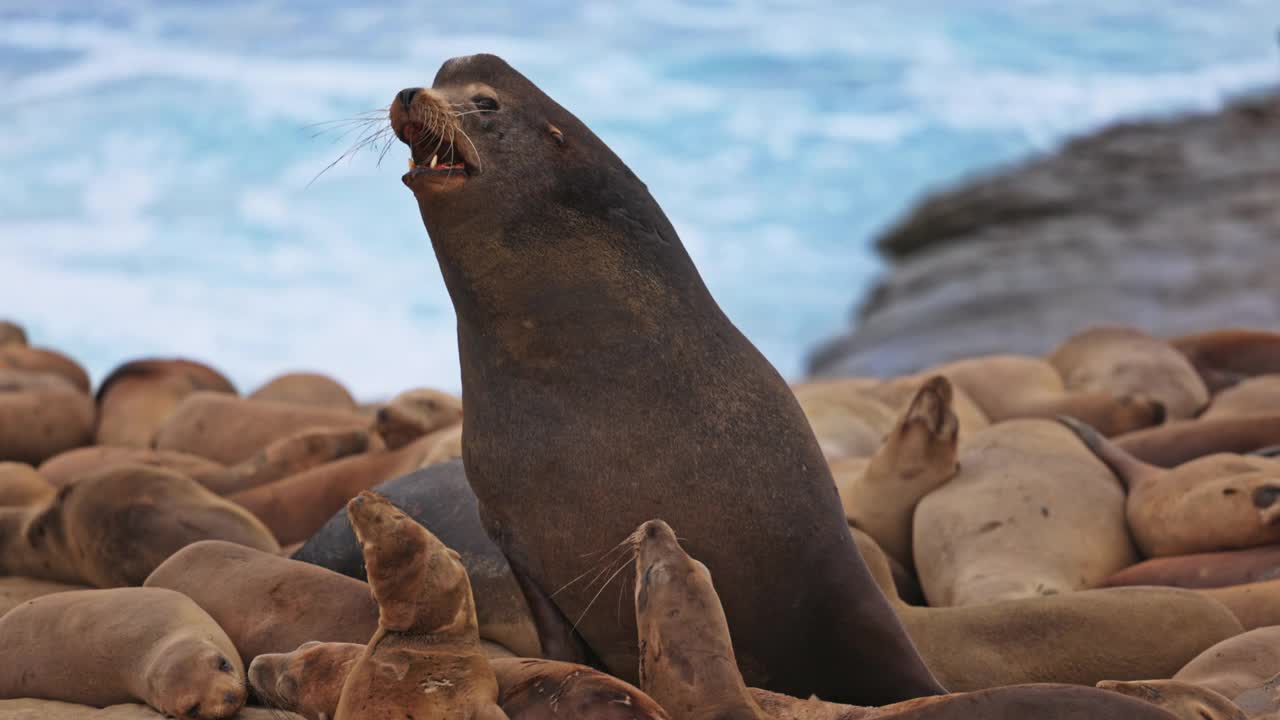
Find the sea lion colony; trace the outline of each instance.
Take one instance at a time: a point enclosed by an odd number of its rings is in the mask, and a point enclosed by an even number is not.
[[[480,55],[446,62],[432,86],[395,94],[387,130],[411,149],[405,183],[416,200],[457,313],[464,397],[414,388],[386,402],[361,406],[339,382],[315,373],[286,373],[245,397],[216,369],[189,358],[146,358],[124,364],[92,389],[88,374],[66,354],[33,346],[21,325],[0,321],[0,717],[358,718],[1223,718],[1280,716],[1280,424],[1280,334],[1239,329],[1161,339],[1132,328],[1088,328],[1044,355],[964,358],[906,377],[816,379],[788,386],[721,313],[648,190],[585,125],[498,58]]]

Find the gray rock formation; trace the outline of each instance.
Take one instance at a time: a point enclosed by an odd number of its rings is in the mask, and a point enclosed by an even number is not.
[[[852,333],[829,341],[810,356],[811,375],[887,375],[911,372],[948,359],[992,352],[1043,353],[1080,328],[1103,323],[1130,324],[1162,336],[1231,326],[1280,329],[1280,95],[1272,91],[1236,100],[1219,112],[1168,120],[1121,124],[1071,142],[1055,153],[928,197],[877,241],[877,248],[892,261],[891,269],[864,298]]]

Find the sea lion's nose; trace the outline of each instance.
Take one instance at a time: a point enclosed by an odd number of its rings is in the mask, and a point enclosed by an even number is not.
[[[405,111],[409,109],[414,98],[419,91],[419,88],[408,88],[399,92],[397,96]]]

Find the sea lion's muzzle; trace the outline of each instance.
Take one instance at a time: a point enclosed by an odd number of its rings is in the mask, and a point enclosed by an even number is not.
[[[479,162],[474,148],[459,124],[460,113],[438,92],[424,88],[407,88],[399,92],[390,107],[389,118],[396,137],[410,147],[409,170],[401,180],[413,190],[437,189],[464,182],[468,176],[479,172]]]

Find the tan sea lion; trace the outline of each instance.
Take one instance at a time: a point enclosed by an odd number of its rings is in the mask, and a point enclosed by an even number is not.
[[[95,441],[98,445],[115,445],[139,448],[151,447],[156,431],[184,398],[194,392],[205,391],[236,395],[236,389],[228,379],[213,368],[195,361],[179,358],[150,358],[130,361],[113,370],[103,381],[95,394],[99,410]]]
[[[1097,684],[1098,688],[1135,698],[1167,710],[1180,720],[1247,720],[1247,716],[1242,709],[1226,697],[1205,687],[1175,680],[1123,681],[1104,681]]]
[[[1161,467],[1170,468],[1215,453],[1251,453],[1261,449],[1280,445],[1280,413],[1242,417],[1233,416],[1171,422],[1161,426],[1124,434],[1114,438],[1116,445],[1142,461]]]
[[[414,167],[402,179],[414,194],[456,312],[464,409],[462,447],[466,471],[490,534],[503,550],[530,600],[547,655],[566,661],[594,654],[613,675],[633,679],[639,654],[633,618],[594,598],[616,596],[622,581],[614,577],[602,589],[577,579],[641,522],[664,512],[723,583],[738,657],[750,679],[774,689],[853,701],[884,702],[943,691],[930,675],[856,554],[825,459],[801,408],[784,380],[718,308],[668,220],[641,181],[583,123],[498,57],[481,54],[444,63],[431,88],[405,88],[389,106],[392,129],[409,147]],[[799,593],[756,592],[761,576]]]
[[[0,700],[0,720],[163,720],[166,716],[144,705],[134,703],[114,705],[99,709],[83,705],[49,700],[21,699],[17,700]],[[244,706],[228,720],[303,720],[301,715],[277,710]]]
[[[1068,391],[1079,392],[1100,391],[1116,396],[1140,396],[1153,399],[1163,405],[1168,419],[1184,419],[1194,417],[1209,403],[1209,392],[1201,378],[1186,357],[1166,341],[1149,335],[1135,328],[1116,326],[1105,326],[1087,329],[1072,336],[1047,354],[1046,359],[1060,374]]]
[[[10,321],[0,320],[0,345],[15,345],[26,346],[28,343],[28,338],[25,329],[20,325]]]
[[[915,566],[930,606],[966,605],[1052,594],[1097,587],[1110,575],[1138,560],[1125,522],[1125,492],[1111,472],[1064,425],[1048,420],[1020,420],[998,423],[972,436],[961,451],[957,476],[922,499],[915,509],[913,538]]]
[[[37,465],[48,458],[70,449],[89,444],[92,440],[95,411],[92,399],[84,393],[71,387],[56,382],[39,388],[10,390],[0,385],[0,461],[14,461]]]
[[[347,412],[353,412],[357,410],[356,402],[346,387],[336,380],[328,376],[312,372],[291,372],[274,377],[249,395],[249,398],[305,405]]]
[[[227,633],[243,660],[249,661],[261,654],[289,652],[308,641],[367,643],[377,629],[378,609],[367,584],[317,566],[223,541],[211,540],[190,544],[167,559],[147,578],[143,586],[166,588],[184,593],[206,611]]]
[[[93,445],[73,449],[56,455],[40,464],[38,471],[55,488],[71,484],[84,475],[107,467],[124,464],[137,464],[169,469],[196,479],[208,476],[216,476],[227,471],[224,466],[208,459],[186,453],[125,446]]]
[[[102,587],[140,585],[153,570],[177,550],[201,539],[225,539],[272,553],[280,549],[265,527],[243,509],[217,496],[185,476],[170,470],[140,465],[118,465],[86,475],[72,485],[62,487],[45,504],[21,508],[0,508],[0,572]]]
[[[1216,588],[1204,588],[1193,591],[1218,601],[1227,607],[1239,620],[1244,629],[1249,630],[1276,625],[1280,625],[1280,579]]]
[[[1173,679],[1205,687],[1232,699],[1248,690],[1259,688],[1280,671],[1280,627],[1260,627],[1224,640],[1207,649],[1189,662],[1174,675]]]
[[[877,708],[852,707],[810,699],[806,700],[746,687],[737,665],[724,613],[707,568],[686,554],[669,526],[657,519],[644,524],[629,539],[635,548],[635,608],[642,646],[641,689],[665,708],[673,717],[694,719],[737,718],[748,720],[828,720],[856,718],[963,720],[1003,720],[1007,718],[1172,718],[1170,714],[1146,704],[1088,688],[1053,685],[1028,685],[922,698]]]
[[[795,395],[813,431],[825,457],[831,462],[847,457],[864,458],[873,455],[895,423],[895,411],[888,403],[861,390],[849,391],[827,382],[821,384],[794,387]]]
[[[59,375],[68,381],[75,389],[87,394],[90,390],[90,383],[88,374],[78,363],[62,353],[52,350],[16,344],[0,344],[0,368]]]
[[[885,551],[906,568],[913,568],[912,541],[912,519],[916,505],[920,499],[953,477],[957,471],[958,420],[951,410],[951,385],[944,377],[936,376],[922,386],[882,445],[870,459],[848,458],[831,462],[831,470],[849,523],[873,536]]]
[[[379,607],[378,629],[344,681],[334,720],[389,720],[402,717],[447,717],[499,720],[507,717],[498,705],[498,683],[486,657],[482,653],[470,583],[457,554],[438,541],[432,534],[378,495],[365,491],[350,501],[347,512],[364,551],[370,586]]]
[[[10,610],[32,599],[55,593],[74,590],[89,589],[89,586],[63,583],[17,576],[0,577],[0,617]]]
[[[247,700],[244,668],[225,632],[191,600],[175,591],[147,588],[119,588],[110,590],[83,590],[49,595],[31,600],[0,617],[0,646],[6,649],[4,662],[0,664],[0,698],[39,698],[103,707],[119,703],[142,702],[176,718],[210,720],[232,717]]]
[[[16,507],[33,505],[46,501],[52,497],[56,490],[42,475],[29,465],[22,463],[0,462],[0,507]]]
[[[383,440],[387,448],[393,450],[398,449],[422,437],[462,423],[463,410],[461,400],[447,393],[431,389],[421,388],[402,392],[376,411],[376,430]]]
[[[854,529],[854,537],[865,561],[932,670],[946,687],[962,692],[1029,683],[1062,683],[1092,685],[1102,680],[1135,680],[1172,675],[1209,646],[1241,633],[1241,625],[1225,606],[1191,591],[1166,588],[1127,588],[1092,590],[958,607],[914,607],[895,599],[896,589],[886,556],[871,537]]]
[[[1248,549],[1153,558],[1124,569],[1107,578],[1104,584],[1108,586],[1156,585],[1190,588],[1206,588],[1245,584],[1280,578],[1280,545],[1267,545]]]
[[[1280,460],[1222,453],[1197,459],[1167,470],[1142,462],[1079,421],[1062,417],[1063,423],[1074,431],[1096,456],[1110,467],[1128,490],[1126,516],[1134,541],[1146,557],[1157,557],[1251,547],[1280,541]]]
[[[234,465],[248,459],[271,443],[304,430],[318,428],[356,430],[368,430],[371,426],[369,419],[354,412],[345,412],[296,404],[234,397],[219,393],[197,392],[185,397],[156,432],[154,447],[164,450],[176,450],[202,456],[226,465]]]
[[[1224,329],[1215,331],[1186,335],[1172,339],[1170,343],[1188,358],[1211,391],[1216,392],[1248,378],[1267,374],[1280,373],[1280,333],[1248,329]]]
[[[1247,379],[1230,388],[1226,389],[1214,396],[1209,406],[1201,416],[1202,419],[1268,416],[1280,415],[1280,374],[1270,374]]]

